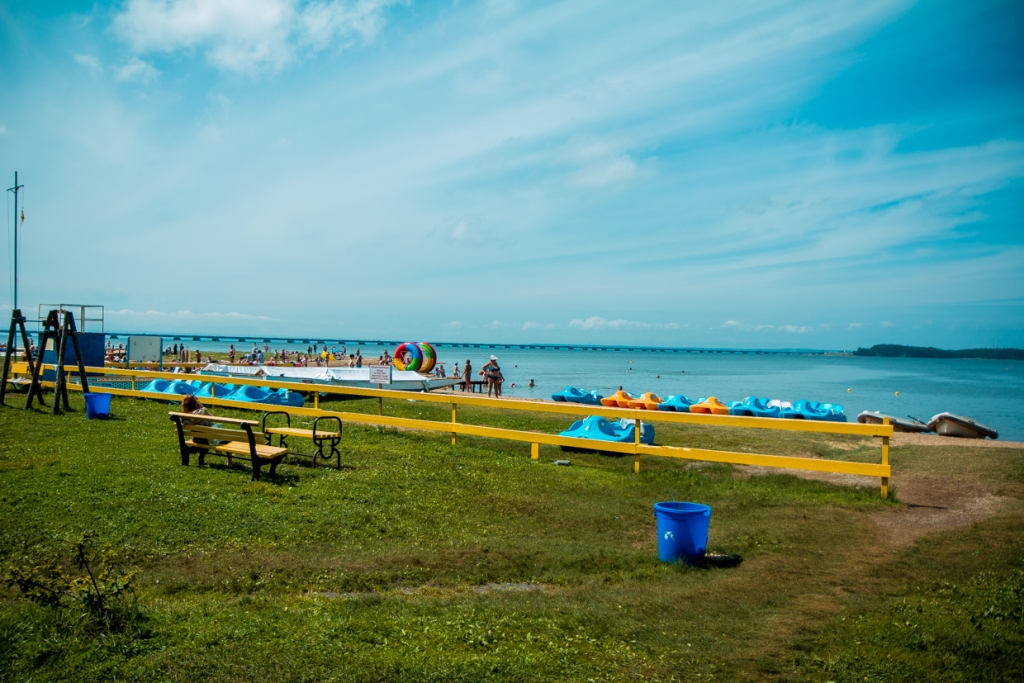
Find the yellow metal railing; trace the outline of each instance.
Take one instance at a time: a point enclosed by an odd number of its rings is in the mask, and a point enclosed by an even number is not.
[[[426,393],[317,384],[255,378],[86,367],[89,374],[130,378],[133,389],[91,387],[92,391],[131,397],[179,401],[180,397],[137,391],[134,379],[202,380],[218,384],[250,385],[313,393],[314,407],[273,406],[275,410],[282,410],[295,415],[315,417],[330,415],[355,423],[450,433],[453,446],[458,434],[495,438],[530,443],[532,459],[539,459],[539,444],[562,446],[634,455],[634,470],[639,472],[641,455],[862,475],[881,478],[881,496],[887,497],[890,476],[889,451],[893,428],[886,419],[883,424],[844,423],[669,412],[474,396],[460,393]],[[746,453],[668,446],[651,446],[639,443],[641,420],[655,422],[867,436],[881,439],[881,462],[876,464],[801,457]],[[567,437],[537,432],[458,423],[458,405],[576,416],[598,414],[611,418],[628,418],[636,423],[636,441],[632,443],[605,442]],[[320,393],[393,399],[450,405],[452,420],[448,422],[324,410],[319,409]],[[205,403],[246,410],[266,410],[266,404],[218,399],[214,388],[213,398],[204,398]],[[27,365],[15,364],[15,371],[27,372]],[[68,383],[69,389],[80,390],[80,385]]]

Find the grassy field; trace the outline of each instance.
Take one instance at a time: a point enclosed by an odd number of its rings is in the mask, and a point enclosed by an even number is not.
[[[0,554],[7,581],[0,621],[0,676],[5,680],[317,681],[638,680],[976,681],[1024,680],[1024,536],[1024,450],[910,447],[893,449],[895,495],[883,502],[875,479],[852,486],[723,466],[646,458],[641,474],[632,473],[632,459],[572,452],[570,468],[550,464],[562,452],[542,447],[540,463],[529,460],[529,445],[462,437],[454,448],[443,435],[345,425],[342,470],[282,465],[276,478],[253,484],[244,468],[181,466],[165,403],[115,398],[112,421],[87,421],[75,395],[75,413],[59,416],[0,407]],[[658,443],[878,462],[877,443],[859,438],[658,425]],[[652,506],[658,500],[693,500],[713,506],[710,550],[744,557],[736,569],[706,569],[658,563]],[[895,544],[883,531],[918,512],[899,501],[902,483],[939,481],[980,493],[990,510],[969,525],[944,524],[911,543]],[[464,408],[459,421],[545,431],[564,429],[565,417]],[[387,402],[387,414],[445,420],[451,416],[439,405]],[[376,412],[375,399],[335,402],[339,410]],[[89,570],[108,601],[98,610]]]

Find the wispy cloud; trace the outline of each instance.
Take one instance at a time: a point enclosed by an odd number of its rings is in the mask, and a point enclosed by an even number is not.
[[[599,316],[593,316],[586,319],[573,319],[568,324],[568,328],[579,328],[585,330],[598,330],[609,329],[613,330],[626,329],[668,329],[672,330],[679,329],[678,323],[654,323],[635,321],[620,319],[609,320]]]
[[[156,319],[160,318],[170,320],[189,320],[202,319],[213,320],[220,319],[227,320],[276,321],[276,319],[268,316],[248,314],[237,312],[222,313],[218,312],[194,312],[190,310],[172,311],[161,311],[155,310],[137,311],[129,309],[121,309],[119,310],[109,310],[104,313],[108,316],[139,317]]]
[[[721,327],[746,332],[774,331],[793,334],[794,333],[808,333],[813,331],[813,327],[789,324],[785,325],[755,324],[744,323],[734,320],[728,320]]]
[[[117,80],[135,82],[146,84],[151,83],[159,77],[160,73],[155,67],[137,57],[133,57],[126,63],[117,69],[116,74]]]
[[[99,60],[96,56],[89,54],[72,54],[72,57],[77,64],[84,66],[95,72],[102,70],[101,64]]]
[[[394,2],[387,0],[325,0],[310,2],[287,0],[128,0],[113,22],[115,32],[138,53],[167,52],[196,48],[203,49],[211,66],[230,71],[249,72],[264,68],[275,71],[292,61],[302,50],[322,50],[332,46],[343,47],[357,40],[368,41],[374,38],[385,22],[384,10]]]

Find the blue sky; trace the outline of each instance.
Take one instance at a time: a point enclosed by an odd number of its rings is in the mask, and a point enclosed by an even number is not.
[[[9,188],[16,169],[26,186],[20,303],[71,301],[105,305],[110,330],[298,334],[478,341],[626,343],[689,346],[844,348],[888,342],[958,347],[1024,344],[1024,10],[1014,2],[514,2],[409,2],[317,0],[129,0],[113,3],[0,3],[0,177]],[[2,257],[2,305],[10,306],[9,244]]]

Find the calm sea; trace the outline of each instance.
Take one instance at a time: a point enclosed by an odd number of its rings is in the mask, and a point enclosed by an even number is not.
[[[851,422],[862,410],[878,410],[898,416],[912,416],[926,421],[934,414],[947,411],[968,416],[999,431],[1002,440],[1024,440],[1024,363],[1011,361],[883,358],[807,355],[735,355],[533,349],[438,348],[439,356],[449,374],[456,361],[461,367],[468,357],[477,372],[493,352],[497,356],[506,380],[505,395],[544,399],[570,385],[608,395],[620,387],[636,395],[650,390],[662,397],[680,393],[693,398],[715,396],[725,402],[753,396],[790,400],[806,399],[843,405]],[[226,342],[192,342],[189,347],[213,351],[227,350]],[[373,359],[383,353],[383,346],[361,345],[362,356]],[[239,351],[251,350],[251,344],[235,343]],[[287,345],[290,350],[305,349],[305,345]],[[536,387],[527,387],[532,378]]]

